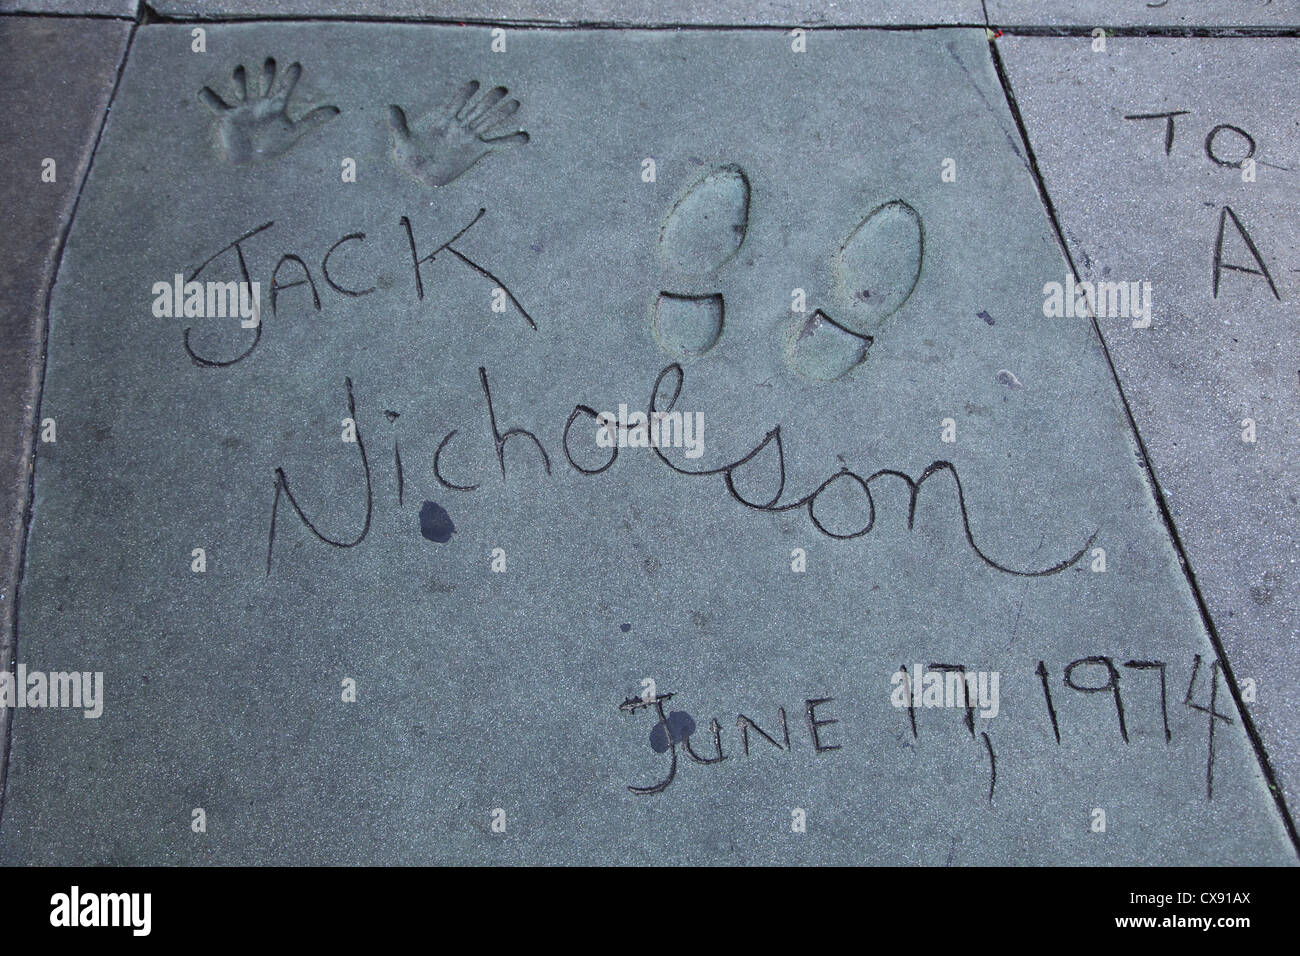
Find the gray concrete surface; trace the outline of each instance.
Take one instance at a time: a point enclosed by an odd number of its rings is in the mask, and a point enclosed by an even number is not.
[[[23,515],[29,495],[33,411],[37,401],[44,356],[45,307],[61,238],[65,234],[96,136],[100,128],[131,28],[128,24],[85,20],[0,17],[0,94],[8,105],[0,117],[0,168],[7,170],[3,207],[6,239],[0,251],[0,450],[0,492],[5,502],[0,534],[0,671],[13,665],[13,607],[22,551]],[[6,740],[10,710],[0,707],[0,741]],[[4,759],[0,753],[0,780],[4,775]]]
[[[1137,328],[1121,317],[1102,317],[1099,322],[1193,568],[1239,681],[1258,696],[1250,706],[1292,808],[1300,794],[1300,666],[1296,654],[1300,615],[1296,506],[1300,496],[1300,458],[1295,443],[1300,386],[1300,353],[1294,333],[1300,294],[1300,133],[1293,113],[1300,85],[1293,39],[1183,39],[1112,38],[1105,53],[1093,53],[1086,41],[1005,36],[998,41],[1047,186],[1083,280],[1151,283],[1153,306],[1151,328]],[[1181,111],[1173,117],[1125,119]],[[1242,162],[1253,154],[1253,171]]]
[[[109,16],[121,18],[134,18],[137,11],[137,0],[0,0],[0,14],[19,12],[28,13],[70,15]]]
[[[1088,322],[1043,319],[1041,288],[1066,272],[981,30],[825,32],[796,54],[785,35],[750,31],[523,31],[495,54],[487,28],[261,24],[209,28],[210,55],[191,56],[186,26],[141,28],[72,231],[51,306],[50,358],[40,414],[58,418],[59,442],[41,447],[19,635],[29,669],[104,673],[103,716],[43,708],[17,710],[0,854],[3,862],[475,862],[1288,863],[1295,857],[1146,481],[1101,345]],[[703,454],[624,447],[608,470],[592,421],[574,406],[647,408],[657,375],[681,362],[679,410],[703,415]],[[157,317],[154,286],[179,274],[220,282],[243,277],[232,242],[264,295],[260,334],[227,319]],[[998,716],[891,703],[896,673],[957,664],[1001,678]],[[453,118],[463,101],[500,110],[501,125],[469,131]],[[723,477],[679,474],[738,463],[779,423],[781,439]],[[267,56],[293,96],[259,98]],[[909,531],[907,484],[890,469],[924,481]],[[637,706],[650,681],[664,708]]]
[[[1300,3],[1295,0],[985,0],[989,22],[1002,26],[1041,25],[1083,27],[1294,27],[1300,26]]]
[[[175,16],[316,16],[345,18],[378,17],[392,18],[423,17],[450,19],[639,24],[755,24],[778,25],[858,24],[875,25],[924,24],[984,24],[984,15],[980,0],[932,0],[923,4],[908,0],[709,0],[701,3],[665,3],[658,0],[362,0],[344,5],[333,0],[162,0],[150,5],[160,12]]]

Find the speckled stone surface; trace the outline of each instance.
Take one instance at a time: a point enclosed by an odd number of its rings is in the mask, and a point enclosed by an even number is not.
[[[928,0],[923,4],[910,0],[708,0],[704,2],[663,2],[659,0],[361,0],[343,5],[335,0],[160,0],[151,7],[172,16],[290,16],[479,19],[544,22],[646,24],[875,25],[984,24],[984,12],[979,0]]]
[[[43,363],[46,296],[60,239],[68,222],[126,45],[129,24],[0,16],[0,94],[10,106],[0,113],[0,168],[7,170],[2,196],[6,240],[0,248],[0,486],[5,504],[0,535],[0,669],[7,669],[12,661],[13,602],[22,546],[23,513],[28,497],[31,461],[32,421]],[[0,742],[5,739],[10,710],[0,707]],[[0,743],[0,779],[3,775],[4,747]]]
[[[980,30],[817,32],[799,54],[784,34],[761,31],[519,31],[495,54],[488,28],[259,24],[209,27],[209,55],[192,56],[186,26],[141,27],[67,249],[51,309],[50,360],[41,414],[59,416],[59,443],[41,447],[20,636],[29,669],[103,671],[105,711],[18,710],[0,850],[3,862],[460,862],[1291,863],[1296,856],[1230,697],[1146,480],[1092,325],[1042,317],[1041,287],[1066,271]],[[262,323],[156,316],[174,274],[222,283],[242,277],[261,283]],[[650,405],[700,417],[686,447],[605,449],[593,419]],[[999,678],[996,707],[904,705],[902,673],[943,677],[939,664]]]
[[[135,18],[138,0],[0,0],[0,14],[19,12],[47,14],[108,16],[123,18]]]
[[[1105,54],[1091,52],[1086,41],[1005,37],[998,41],[1050,194],[1082,278],[1151,282],[1153,303],[1152,327],[1138,330],[1121,318],[1099,321],[1189,558],[1238,679],[1252,681],[1258,698],[1250,706],[1293,810],[1300,796],[1300,661],[1295,654],[1300,627],[1298,544],[1300,359],[1294,327],[1300,293],[1300,129],[1293,106],[1300,94],[1295,40],[1112,38]],[[1270,274],[1240,272],[1240,267],[1261,271],[1245,235]],[[1254,182],[1241,163],[1254,149]],[[1185,110],[1172,118],[1124,119]],[[1216,245],[1221,266],[1216,295]]]
[[[990,23],[1002,26],[1036,25],[1110,27],[1300,27],[1300,0],[984,0]]]

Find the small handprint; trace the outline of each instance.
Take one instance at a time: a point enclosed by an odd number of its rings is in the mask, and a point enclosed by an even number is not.
[[[495,149],[525,144],[530,140],[527,132],[499,133],[499,127],[520,108],[520,101],[506,98],[508,89],[498,85],[474,101],[481,84],[471,80],[458,93],[442,116],[430,114],[417,123],[418,129],[428,129],[423,133],[411,133],[403,108],[391,104],[389,111],[394,160],[397,166],[426,185],[440,187],[451,182]],[[499,135],[489,136],[496,129]]]
[[[302,66],[293,62],[276,83],[276,60],[267,57],[263,67],[259,88],[250,89],[244,65],[239,65],[233,70],[234,104],[229,104],[209,87],[203,87],[198,97],[217,114],[216,126],[220,147],[225,159],[232,164],[241,165],[277,156],[287,151],[302,137],[337,116],[341,110],[331,105],[317,107],[296,121],[288,115],[288,102],[301,75]]]

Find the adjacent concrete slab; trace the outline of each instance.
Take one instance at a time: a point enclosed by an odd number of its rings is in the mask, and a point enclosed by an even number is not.
[[[1258,694],[1251,707],[1293,809],[1300,798],[1300,665],[1295,653],[1300,617],[1296,506],[1300,498],[1300,458],[1295,441],[1300,390],[1300,354],[1294,332],[1300,288],[1300,139],[1292,108],[1300,92],[1294,40],[1110,39],[1106,53],[1093,53],[1085,40],[1004,37],[999,43],[1046,182],[1083,279],[1150,283],[1154,308],[1150,329],[1118,317],[1100,321],[1155,468],[1237,676]]]
[[[758,31],[520,31],[496,54],[488,28],[260,23],[209,28],[209,55],[192,55],[185,26],[141,27],[59,274],[41,413],[59,420],[59,442],[41,447],[20,636],[28,671],[103,673],[102,715],[29,707],[18,712],[0,855],[5,862],[479,862],[1286,863],[1295,859],[1144,478],[1100,344],[1089,323],[1043,319],[1040,288],[1065,271],[980,30],[824,32],[797,54],[783,34]],[[162,317],[176,276],[261,283],[262,321]],[[702,446],[665,448],[601,447],[594,416],[655,408],[686,413]],[[984,674],[985,707],[930,706],[946,665]]]
[[[1111,27],[1155,26],[1202,27],[1300,27],[1300,0],[985,0],[990,23],[1001,26],[1037,25]]]
[[[126,18],[135,18],[138,0],[0,0],[0,14],[16,12],[29,12],[47,14],[61,14],[107,16]]]
[[[73,207],[127,42],[130,25],[96,21],[0,17],[0,94],[11,106],[0,117],[0,168],[5,169],[3,203],[7,238],[0,251],[0,494],[5,502],[0,530],[0,670],[12,665],[13,604],[22,544],[23,512],[28,498],[31,461],[32,419],[43,365],[46,297],[59,245]],[[0,741],[7,739],[8,710],[0,707]],[[0,779],[3,775],[5,745],[0,743]]]
[[[427,18],[537,22],[606,23],[648,25],[661,24],[874,25],[981,24],[985,22],[980,0],[928,0],[923,5],[910,0],[711,0],[687,3],[665,3],[660,0],[394,0],[363,0],[343,6],[333,0],[164,0],[149,4],[158,11],[172,16],[282,16]]]

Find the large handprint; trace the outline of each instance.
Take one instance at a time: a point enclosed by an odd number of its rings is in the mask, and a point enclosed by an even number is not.
[[[221,150],[226,160],[234,164],[244,164],[277,156],[288,150],[303,136],[337,116],[340,111],[336,106],[319,106],[295,121],[288,114],[288,103],[302,72],[301,64],[293,62],[276,85],[276,60],[268,57],[264,64],[259,88],[249,89],[246,71],[242,64],[236,67],[232,75],[236,103],[230,105],[209,87],[203,87],[198,97],[217,114],[216,126]]]
[[[427,185],[437,187],[447,185],[494,149],[525,144],[529,141],[529,134],[521,131],[488,136],[519,109],[521,103],[514,99],[504,101],[509,90],[498,85],[473,101],[481,85],[476,81],[470,81],[459,91],[442,116],[430,114],[417,123],[417,128],[428,130],[423,133],[411,133],[403,109],[395,104],[388,107],[394,160],[398,167]]]

